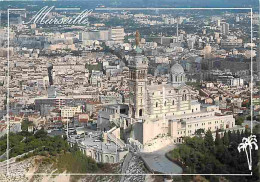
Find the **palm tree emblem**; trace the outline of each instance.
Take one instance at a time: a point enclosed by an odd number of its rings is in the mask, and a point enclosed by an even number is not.
[[[258,150],[257,140],[255,135],[251,135],[247,138],[243,137],[242,141],[243,142],[239,144],[237,150],[238,148],[238,150],[240,154],[241,150],[246,152],[247,160],[249,168],[249,170],[252,170],[252,156],[251,152],[253,148],[254,145],[255,150]],[[248,153],[247,148],[249,148],[249,155],[251,156],[248,156]]]

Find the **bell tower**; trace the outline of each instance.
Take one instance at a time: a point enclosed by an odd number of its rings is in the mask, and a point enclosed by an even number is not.
[[[148,60],[143,54],[142,56],[142,51],[139,46],[140,39],[140,35],[138,31],[136,33],[136,48],[134,51],[134,56],[130,58],[129,65],[129,105],[131,117],[137,119],[142,118],[145,116],[146,112],[146,104],[147,86],[146,88],[147,82],[148,61]]]

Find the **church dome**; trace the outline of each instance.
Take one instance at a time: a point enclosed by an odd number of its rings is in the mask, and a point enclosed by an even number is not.
[[[183,68],[180,64],[177,63],[172,66],[170,72],[171,70],[171,74],[180,74],[184,73],[184,69]]]

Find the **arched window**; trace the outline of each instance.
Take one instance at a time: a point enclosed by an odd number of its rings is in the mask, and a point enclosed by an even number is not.
[[[100,159],[100,156],[98,152],[97,154],[97,161],[101,160]]]
[[[156,107],[158,107],[158,102],[156,102]]]
[[[110,156],[110,163],[114,163],[115,161],[114,162],[114,157],[112,156]]]
[[[164,106],[168,105],[167,104],[166,100],[164,103]]]
[[[173,106],[175,103],[173,99],[172,104]]]
[[[182,97],[182,101],[186,101],[187,99],[187,95],[185,93]]]
[[[141,108],[139,111],[139,116],[141,117],[142,116],[142,112],[143,112]]]
[[[108,155],[105,155],[105,161],[103,162],[108,163],[109,163],[109,159]]]

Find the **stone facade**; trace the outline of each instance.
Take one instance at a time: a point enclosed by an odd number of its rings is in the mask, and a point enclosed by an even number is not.
[[[168,84],[148,85],[147,80],[147,76],[148,62],[146,57],[137,52],[130,60],[129,67],[129,87],[130,93],[129,110],[130,116],[134,121],[134,138],[143,144],[147,143],[159,135],[167,135],[172,137],[177,142],[181,142],[183,137],[188,136],[194,136],[197,129],[204,129],[204,131],[210,130],[213,132],[219,129],[223,129],[235,127],[235,120],[232,115],[222,115],[217,106],[209,105],[202,107],[200,103],[192,98],[191,91],[188,86],[185,85],[186,77],[182,66],[177,63],[172,66],[169,78]]]

